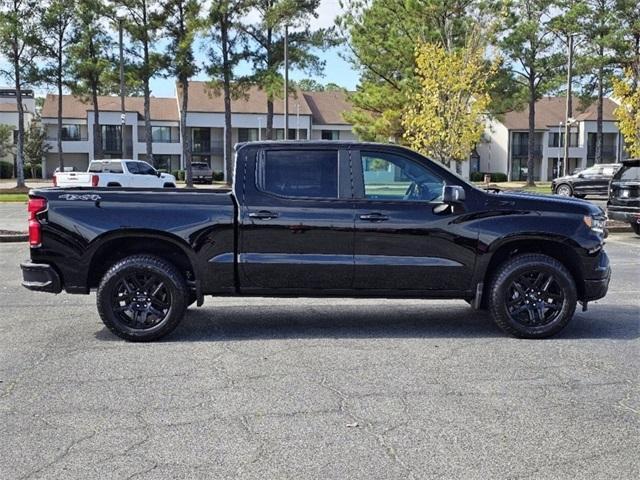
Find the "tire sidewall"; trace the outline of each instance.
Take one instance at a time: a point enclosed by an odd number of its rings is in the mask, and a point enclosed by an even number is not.
[[[556,189],[556,194],[560,195],[561,196],[567,196],[569,197],[573,195],[573,188],[568,184],[564,183],[559,185],[558,186]],[[566,195],[560,193],[561,189],[568,189],[568,194]]]
[[[175,328],[182,318],[186,309],[186,295],[184,283],[175,277],[178,275],[169,265],[164,262],[154,259],[154,263],[146,262],[142,259],[129,258],[120,262],[107,272],[100,284],[97,297],[98,309],[101,317],[106,326],[114,333],[123,338],[134,341],[148,341],[157,339],[169,333]],[[159,276],[165,284],[171,299],[171,305],[165,317],[159,324],[147,329],[134,329],[122,322],[113,311],[111,301],[114,290],[123,276],[134,273],[141,273],[146,272]]]
[[[508,265],[497,276],[498,283],[494,285],[491,295],[491,309],[497,324],[509,333],[523,338],[542,338],[551,336],[563,329],[573,316],[576,307],[577,295],[573,279],[568,271],[564,267],[560,268],[552,263],[557,261],[549,259],[553,262],[536,261],[525,261]],[[565,299],[559,315],[550,323],[540,326],[530,326],[524,325],[512,319],[507,308],[507,297],[509,288],[515,279],[533,269],[544,272],[551,273],[563,291]]]

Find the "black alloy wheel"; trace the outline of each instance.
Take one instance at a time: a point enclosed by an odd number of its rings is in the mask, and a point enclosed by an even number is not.
[[[508,312],[512,320],[526,326],[542,326],[553,322],[561,312],[565,299],[563,290],[552,273],[534,269],[524,273],[513,280],[507,291],[506,299]]]
[[[152,341],[168,334],[179,324],[186,310],[189,294],[184,277],[172,264],[161,258],[149,255],[135,255],[123,259],[114,264],[103,277],[97,290],[97,305],[100,316],[104,323],[114,334],[131,341]]]
[[[562,263],[556,259],[543,254],[532,253],[518,255],[506,260],[493,276],[488,296],[489,311],[496,324],[507,333],[520,338],[544,338],[554,335],[564,328],[572,318],[577,304],[577,292],[573,276]]]
[[[141,329],[151,328],[164,320],[171,308],[171,296],[161,277],[156,274],[143,271],[123,276],[118,282],[112,293],[112,306],[114,314],[124,323],[132,328]]]

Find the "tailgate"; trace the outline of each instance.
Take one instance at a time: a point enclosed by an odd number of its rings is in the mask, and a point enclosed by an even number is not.
[[[68,172],[64,173],[55,173],[56,181],[56,185],[60,187],[77,186],[92,186],[92,178],[93,174],[85,172]]]

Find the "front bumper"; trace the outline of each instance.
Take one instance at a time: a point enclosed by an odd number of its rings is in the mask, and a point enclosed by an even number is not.
[[[596,300],[604,297],[607,293],[611,275],[611,270],[608,256],[603,250],[599,255],[598,263],[588,279],[584,279],[583,294],[580,300],[586,302]]]
[[[20,265],[22,270],[23,276],[22,286],[30,290],[54,293],[60,293],[62,289],[62,285],[60,277],[52,266],[45,264],[37,264],[29,262],[25,262]]]

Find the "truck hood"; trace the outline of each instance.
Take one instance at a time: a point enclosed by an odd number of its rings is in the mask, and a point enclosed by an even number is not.
[[[525,210],[571,213],[586,215],[604,215],[604,211],[599,207],[587,201],[571,197],[548,195],[525,192],[511,192],[507,193],[489,193],[491,206],[497,206],[500,208],[513,208]]]

